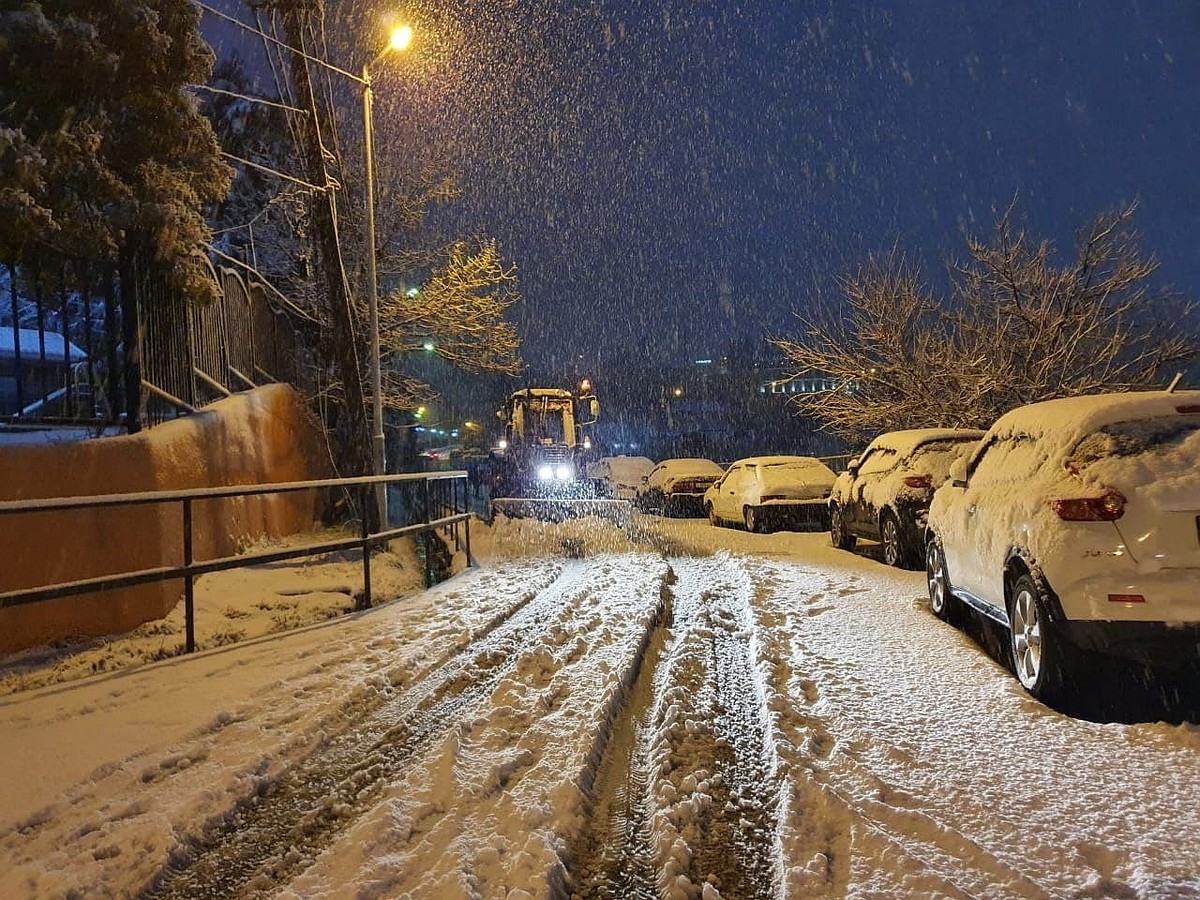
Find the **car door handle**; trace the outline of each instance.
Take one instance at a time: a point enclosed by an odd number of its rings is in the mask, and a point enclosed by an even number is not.
[[[974,515],[976,511],[976,504],[972,504],[968,506],[967,511],[967,515]]]

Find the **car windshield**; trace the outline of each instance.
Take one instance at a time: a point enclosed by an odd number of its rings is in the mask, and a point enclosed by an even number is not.
[[[1126,458],[1153,452],[1161,452],[1174,448],[1200,429],[1200,416],[1194,415],[1181,416],[1174,415],[1142,420],[1117,423],[1106,426],[1082,439],[1076,446],[1068,461],[1068,465],[1077,470],[1082,470],[1091,464],[1105,458]]]

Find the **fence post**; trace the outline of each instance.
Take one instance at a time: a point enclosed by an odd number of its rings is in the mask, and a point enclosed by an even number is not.
[[[373,484],[363,485],[361,504],[361,523],[363,568],[364,586],[360,600],[355,605],[356,610],[363,610],[370,609],[372,605],[371,568],[370,557],[370,545],[369,540],[370,530],[369,519],[367,512],[370,493],[374,488]]]
[[[468,517],[464,521],[465,543],[466,560],[468,568],[474,565],[471,553],[470,526],[471,517],[468,513]]]
[[[427,473],[423,481],[424,491],[425,523],[427,527],[421,532],[424,545],[424,577],[425,587],[432,587],[432,542],[438,540],[435,529],[428,527],[432,520],[432,504],[433,500],[431,493],[430,480]]]
[[[192,505],[192,498],[183,498],[183,562],[187,570],[184,577],[185,585],[185,649],[187,653],[193,653],[195,649],[194,578],[190,568],[193,562]]]

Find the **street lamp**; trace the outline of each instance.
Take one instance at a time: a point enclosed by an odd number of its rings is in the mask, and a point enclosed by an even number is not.
[[[374,475],[383,475],[386,470],[379,325],[374,195],[373,92],[369,66],[390,51],[403,51],[410,45],[413,35],[410,26],[403,25],[392,29],[387,47],[369,64],[364,64],[362,70],[365,167],[366,175],[366,202],[368,250],[367,259],[368,299],[373,406],[372,467]],[[383,483],[376,485],[376,501],[382,528],[388,524],[386,487]]]

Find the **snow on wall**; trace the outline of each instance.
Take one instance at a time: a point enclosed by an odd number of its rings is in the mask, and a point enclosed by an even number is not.
[[[328,469],[321,431],[296,393],[286,385],[269,385],[224,400],[198,413],[136,435],[65,443],[0,447],[0,500],[92,495],[322,478]],[[173,503],[152,506],[0,516],[0,592],[183,562],[181,504]],[[182,595],[182,582],[168,582],[0,609],[0,653],[77,636],[93,636],[123,631],[167,614]],[[306,493],[194,502],[194,558],[199,560],[232,554],[251,540],[294,533],[311,527],[317,497]]]

